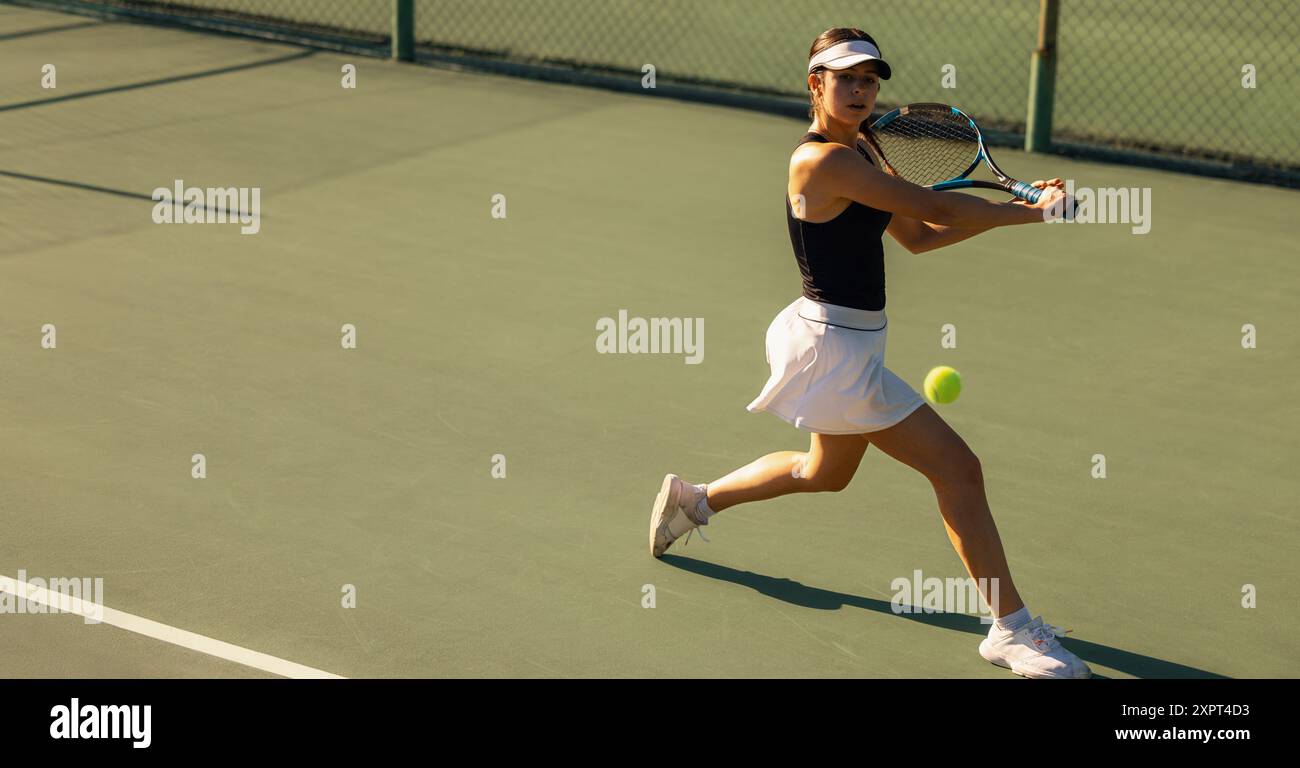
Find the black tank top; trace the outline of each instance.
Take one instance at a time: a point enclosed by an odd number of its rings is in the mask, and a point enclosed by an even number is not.
[[[791,241],[802,278],[804,297],[817,301],[864,310],[882,310],[885,306],[885,280],[882,236],[893,214],[854,202],[834,219],[823,223],[811,223],[794,218],[788,193],[786,197],[786,217]],[[816,132],[808,132],[795,146],[811,141],[826,144],[829,140]],[[859,145],[857,150],[874,165],[874,159]]]

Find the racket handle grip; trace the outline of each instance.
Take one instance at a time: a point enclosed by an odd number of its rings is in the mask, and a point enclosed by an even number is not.
[[[1032,204],[1036,203],[1042,194],[1042,190],[1024,182],[1016,181],[1010,186],[1009,191],[1015,196]]]

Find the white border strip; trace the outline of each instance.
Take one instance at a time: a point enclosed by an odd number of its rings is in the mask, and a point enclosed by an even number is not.
[[[100,622],[181,647],[288,678],[301,679],[346,679],[337,675],[170,626],[107,607],[83,602],[80,598],[42,588],[4,576],[0,576],[0,590],[36,603],[48,606],[58,611],[97,618]]]

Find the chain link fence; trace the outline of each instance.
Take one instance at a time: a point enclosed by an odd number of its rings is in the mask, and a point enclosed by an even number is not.
[[[1295,169],[1300,168],[1300,70],[1295,63],[1300,35],[1300,5],[1291,0],[1251,0],[1176,2],[1136,2],[1121,0],[1065,1],[1061,6],[1059,26],[1060,37],[1053,138],[1225,161]]]
[[[967,105],[980,105],[981,115],[1023,123],[1028,72],[1026,52],[1034,46],[1037,3],[984,0],[980,2],[873,2],[865,14],[863,2],[821,2],[813,12],[801,5],[765,0],[551,0],[544,2],[481,0],[469,5],[448,0],[423,0],[417,5],[416,40],[437,50],[514,60],[627,73],[639,79],[644,65],[653,65],[659,81],[730,88],[805,99],[806,60],[813,38],[832,25],[863,27],[878,41],[895,74],[882,88],[881,101],[955,100],[958,94]],[[945,90],[940,82],[943,66],[955,67],[958,90]],[[925,45],[908,45],[919,25],[925,29]]]
[[[1036,46],[1041,0],[824,0],[807,3],[758,0],[414,0],[414,37],[420,59],[638,90],[646,65],[652,65],[660,88],[674,84],[770,99],[785,112],[807,98],[804,73],[808,49],[816,35],[830,26],[857,26],[875,36],[895,72],[878,97],[882,107],[923,100],[954,103],[1013,140],[1025,130],[1029,102],[1030,58]],[[1106,158],[1300,187],[1300,69],[1292,63],[1300,33],[1300,4],[1285,0],[1060,0],[1052,143],[1054,150],[1086,155],[1096,149]],[[348,42],[378,50],[392,42],[395,0],[7,0],[29,5],[100,10],[138,18],[337,45]]]

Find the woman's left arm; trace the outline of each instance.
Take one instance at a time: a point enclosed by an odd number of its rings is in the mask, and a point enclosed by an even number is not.
[[[993,226],[981,227],[959,227],[937,224],[894,214],[886,230],[897,242],[914,255],[957,243],[994,228]],[[1040,188],[1051,186],[1063,187],[1063,182],[1059,178],[1046,181],[1040,180],[1033,182],[1033,186]]]
[[[936,224],[894,214],[886,230],[897,242],[914,255],[956,243],[986,231],[995,227],[959,227]]]

